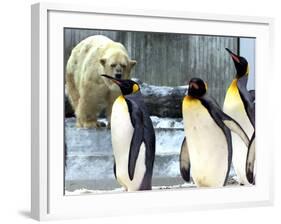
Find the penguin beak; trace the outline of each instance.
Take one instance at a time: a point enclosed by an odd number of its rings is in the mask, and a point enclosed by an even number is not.
[[[239,56],[235,54],[227,48],[225,48],[231,56],[234,62],[239,63],[240,63],[240,61]]]
[[[121,81],[117,79],[107,75],[100,75],[102,76],[112,80],[113,82],[120,86],[121,85]]]

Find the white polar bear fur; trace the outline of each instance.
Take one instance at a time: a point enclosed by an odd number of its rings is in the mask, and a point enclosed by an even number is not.
[[[105,74],[114,77],[121,74],[123,79],[129,79],[131,70],[136,63],[136,61],[129,59],[128,54],[125,48],[121,43],[115,42],[105,36],[99,35],[95,35],[82,40],[78,45],[74,47],[72,51],[66,66],[66,89],[69,100],[75,112],[77,120],[76,125],[83,128],[93,128],[101,126],[97,121],[97,117],[102,110],[106,108],[107,119],[110,121],[112,106],[114,101],[121,93],[119,87],[110,80],[100,75]]]

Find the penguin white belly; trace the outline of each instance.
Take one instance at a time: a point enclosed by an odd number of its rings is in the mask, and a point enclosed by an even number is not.
[[[131,140],[133,135],[134,129],[131,123],[130,115],[128,109],[125,99],[119,97],[115,102],[112,109],[111,124],[111,129],[113,152],[116,165],[116,174],[118,182],[129,191],[134,191],[138,190],[141,185],[146,170],[145,161],[145,146],[143,142],[141,145],[138,158],[136,162],[135,171],[133,180],[130,180],[128,170],[129,155]]]
[[[183,112],[185,133],[188,145],[189,152],[191,164],[191,173],[194,180],[197,186],[206,187],[218,187],[223,186],[226,177],[228,166],[228,150],[226,138],[223,132],[220,128],[214,121],[207,110],[202,106],[200,102],[195,103],[191,103],[189,106],[184,108]]]
[[[223,111],[237,121],[250,139],[254,131],[253,127],[247,115],[242,101],[238,92],[229,92],[226,96],[223,108]],[[248,149],[247,147],[240,137],[236,134],[232,132],[231,133],[232,137],[233,153],[233,165],[238,178],[239,182],[245,185],[248,185],[249,183],[247,179],[245,169],[246,171],[246,161]]]

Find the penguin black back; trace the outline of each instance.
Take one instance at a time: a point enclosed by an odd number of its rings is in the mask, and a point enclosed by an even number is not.
[[[113,150],[116,152],[115,155],[118,161],[114,166],[118,182],[125,186],[129,190],[149,190],[152,186],[151,182],[155,155],[155,135],[151,119],[142,98],[139,86],[137,83],[131,80],[124,80],[118,79],[105,75],[102,76],[110,79],[117,84],[120,88],[122,95],[117,98],[113,106],[112,113],[113,118],[112,123]],[[143,164],[139,164],[137,169],[137,161],[143,161],[146,169],[140,168]],[[120,126],[123,126],[127,134],[123,133]]]
[[[255,102],[254,104],[255,97],[254,90],[251,91],[251,92],[247,90],[248,75],[249,71],[249,66],[247,60],[243,57],[237,55],[227,48],[226,49],[230,55],[234,63],[236,70],[237,87],[239,91],[239,94],[243,103],[245,110],[250,121],[254,128],[255,126]]]
[[[138,155],[137,151],[143,141],[147,150],[145,154],[146,158],[146,167],[148,171],[145,175],[142,184],[141,188],[146,190],[148,186],[151,185],[151,179],[154,162],[155,156],[155,135],[153,125],[150,116],[146,107],[143,101],[142,96],[140,90],[134,94],[129,95],[125,96],[126,101],[131,115],[131,121],[135,129],[135,131],[131,145],[129,165],[129,174],[130,178],[133,178],[135,167],[136,162]]]
[[[185,147],[185,151],[188,150],[187,155],[189,159],[182,159],[182,162],[190,160],[190,164],[181,165],[181,168],[183,168],[188,180],[188,174],[190,167],[198,166],[195,170],[201,169],[206,173],[193,173],[195,176],[195,182],[200,186],[222,186],[226,184],[227,179],[229,172],[232,159],[232,151],[231,130],[237,133],[244,140],[246,144],[249,144],[249,139],[239,124],[226,114],[224,114],[214,99],[207,94],[207,84],[202,79],[196,78],[192,78],[189,83],[188,94],[183,101],[183,114],[185,127],[187,147]],[[211,171],[206,168],[200,160],[204,160],[210,158],[210,163]],[[225,161],[222,169],[216,166],[220,161]],[[210,152],[211,155],[216,154],[216,157],[210,157]],[[204,175],[208,175],[206,179],[204,179]],[[215,143],[218,140],[219,146]],[[219,160],[214,159],[212,158],[219,158]],[[200,154],[198,154],[198,150],[200,150]]]
[[[248,79],[249,75],[249,66],[246,58],[240,56],[233,53],[233,52],[226,48],[227,51],[230,55],[235,66],[236,72],[235,78],[232,81],[226,93],[223,108],[224,112],[235,119],[243,128],[247,134],[250,139],[253,134],[255,126],[255,91],[253,90],[249,91],[247,88]],[[247,179],[246,172],[245,173],[246,167],[246,160],[248,147],[245,147],[245,145],[237,136],[233,135],[233,165],[238,178],[238,181],[242,184],[247,185],[250,183]]]

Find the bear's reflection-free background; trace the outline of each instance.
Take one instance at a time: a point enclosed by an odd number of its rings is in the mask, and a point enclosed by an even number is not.
[[[153,119],[156,135],[156,154],[153,179],[153,186],[162,186],[190,187],[185,184],[180,175],[178,160],[181,145],[184,134],[181,113],[181,101],[185,90],[177,86],[184,86],[194,76],[200,77],[208,83],[208,89],[211,95],[222,105],[227,88],[236,73],[231,59],[225,50],[226,46],[234,52],[241,51],[240,38],[234,37],[157,33],[122,31],[109,31],[82,29],[64,28],[64,63],[66,64],[73,48],[82,40],[89,36],[96,35],[104,35],[115,41],[120,42],[126,47],[129,57],[136,60],[137,64],[131,73],[131,77],[141,80],[145,99]],[[67,147],[65,178],[65,186],[66,194],[70,194],[79,189],[87,189],[86,192],[96,192],[115,189],[120,187],[114,177],[110,131],[103,129],[98,131],[94,129],[76,129],[75,124],[75,119],[66,97],[65,114],[65,139]],[[230,183],[235,183],[233,170],[230,176]],[[247,38],[253,46],[255,39]],[[249,53],[254,55],[254,51]]]

